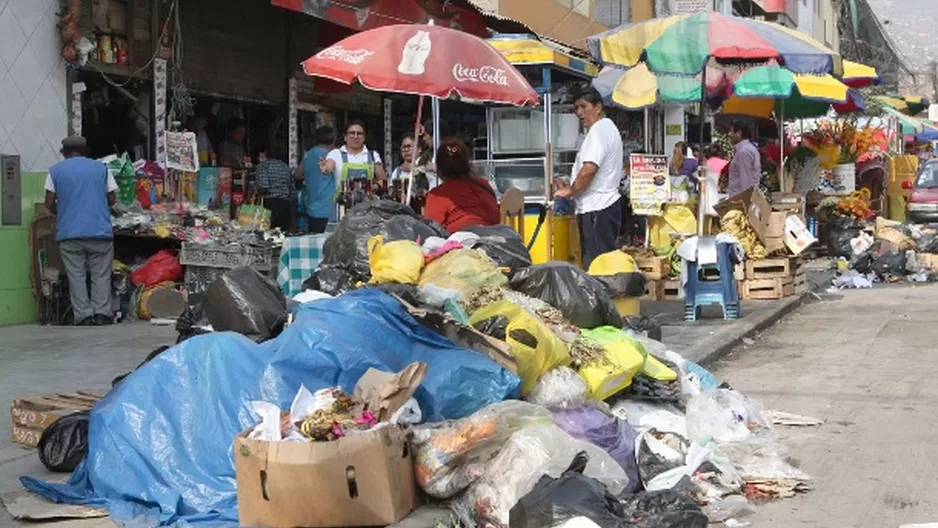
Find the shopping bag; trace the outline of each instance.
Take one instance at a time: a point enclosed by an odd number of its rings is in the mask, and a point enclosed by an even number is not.
[[[266,229],[270,227],[271,211],[263,207],[263,199],[260,204],[249,203],[239,206],[237,218],[240,226],[258,229]]]

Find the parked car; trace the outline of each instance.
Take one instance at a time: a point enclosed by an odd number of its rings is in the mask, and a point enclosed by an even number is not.
[[[930,160],[923,167],[914,182],[904,181],[901,187],[911,191],[907,200],[906,209],[906,216],[908,221],[914,223],[929,223],[938,222],[938,160]]]

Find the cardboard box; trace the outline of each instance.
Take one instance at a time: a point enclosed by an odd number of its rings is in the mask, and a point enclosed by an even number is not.
[[[72,413],[90,410],[94,405],[104,394],[103,392],[89,391],[79,391],[71,394],[58,394],[30,397],[24,397],[16,399],[11,406],[11,439],[13,443],[29,447],[36,447],[44,430],[61,417]]]
[[[236,437],[234,445],[239,521],[240,526],[266,526],[274,528],[384,526],[398,522],[410,513],[415,506],[416,490],[412,459],[404,432],[396,427],[382,427],[359,435],[349,436],[333,442],[271,442],[249,439],[246,432]]]
[[[789,216],[785,222],[785,231],[784,238],[785,244],[793,255],[799,255],[818,240],[810,233],[802,220],[796,216]]]
[[[764,244],[768,243],[767,229],[772,209],[764,195],[757,188],[750,188],[716,204],[714,208],[721,218],[728,212],[734,210],[739,210],[745,212],[752,227],[760,241]]]

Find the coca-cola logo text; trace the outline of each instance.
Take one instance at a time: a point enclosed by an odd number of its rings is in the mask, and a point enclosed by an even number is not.
[[[490,66],[483,66],[479,68],[470,68],[458,63],[454,65],[452,72],[454,79],[459,82],[473,82],[496,85],[506,87],[509,85],[507,72],[503,69]]]
[[[371,51],[362,49],[356,50],[347,50],[340,46],[333,46],[323,50],[316,54],[316,57],[320,59],[329,59],[344,62],[355,65],[361,64],[367,58],[375,53]]]

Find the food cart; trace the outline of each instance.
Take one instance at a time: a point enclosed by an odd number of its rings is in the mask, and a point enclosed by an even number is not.
[[[542,97],[543,105],[537,108],[513,108],[492,106],[487,108],[485,159],[474,161],[479,174],[487,175],[500,197],[511,188],[519,189],[524,197],[524,228],[522,234],[528,244],[535,264],[557,259],[580,264],[579,237],[573,211],[555,211],[552,193],[552,182],[554,175],[570,176],[582,129],[572,104],[554,104],[562,99],[569,87],[587,82],[599,72],[598,66],[556,45],[529,35],[499,35],[489,40],[490,44],[504,55],[530,82]]]

